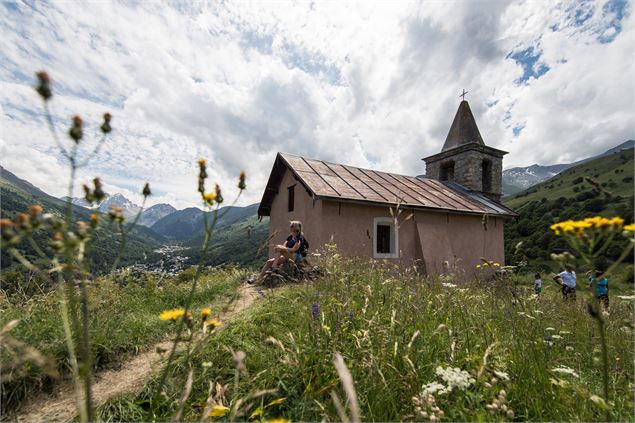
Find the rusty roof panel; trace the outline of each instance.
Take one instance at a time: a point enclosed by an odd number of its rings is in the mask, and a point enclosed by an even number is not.
[[[292,168],[296,171],[314,172],[313,171],[313,169],[309,166],[307,164],[303,158],[301,157],[294,156],[288,155],[284,155],[284,158]]]
[[[315,193],[316,195],[329,196],[339,196],[339,194],[319,175],[313,172],[297,172],[298,176],[300,176]]]
[[[305,159],[305,160],[310,167],[317,173],[321,175],[337,176],[336,175],[325,163],[317,160],[308,159]]]
[[[335,199],[363,201],[392,204],[399,202],[406,206],[458,211],[472,213],[485,213],[512,216],[516,215],[513,211],[478,194],[461,187],[431,179],[421,179],[413,177],[337,164],[281,153],[280,155],[307,188],[316,195]]]

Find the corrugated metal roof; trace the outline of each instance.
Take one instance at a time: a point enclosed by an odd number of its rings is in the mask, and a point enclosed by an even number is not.
[[[448,210],[459,212],[512,216],[516,216],[515,212],[488,198],[470,191],[456,184],[450,184],[431,179],[419,179],[415,177],[383,172],[307,158],[285,153],[278,153],[259,211],[259,215],[269,215],[270,207],[281,180],[284,164],[291,170],[310,193],[316,198],[387,204],[400,204],[405,207]]]

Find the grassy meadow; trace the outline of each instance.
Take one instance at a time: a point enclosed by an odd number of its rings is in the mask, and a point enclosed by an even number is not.
[[[166,309],[181,306],[185,303],[194,275],[193,269],[184,271],[177,277],[161,280],[150,274],[140,277],[122,273],[115,279],[111,277],[98,278],[94,283],[89,284],[90,330],[94,370],[116,367],[140,350],[164,339],[174,328],[167,323],[158,321],[159,313]],[[61,305],[64,295],[58,289],[28,297],[17,294],[0,296],[0,323],[2,327],[16,318],[20,322],[11,332],[12,336],[54,359],[62,378],[70,377],[70,366],[67,346],[64,336]],[[56,381],[47,376],[30,363],[14,368],[11,364],[13,357],[7,353],[2,353],[2,400],[4,412],[10,411],[26,396],[41,390],[54,391]],[[194,306],[205,307],[227,301],[234,295],[244,273],[236,269],[206,271],[200,279]]]
[[[324,276],[311,283],[287,286],[266,292],[266,297],[218,331],[191,357],[180,356],[170,367],[164,393],[156,395],[157,377],[138,393],[114,398],[98,410],[100,419],[107,421],[155,420],[168,421],[183,404],[182,420],[243,420],[260,421],[282,418],[297,421],[339,421],[352,416],[355,405],[348,400],[334,363],[334,353],[340,353],[352,376],[362,421],[432,420],[457,421],[633,421],[634,300],[611,297],[610,315],[605,316],[608,351],[609,405],[603,404],[603,373],[598,324],[588,313],[580,288],[577,303],[563,303],[557,286],[546,281],[541,301],[535,299],[530,278],[510,277],[492,279],[487,275],[468,281],[448,276],[424,279],[410,270],[386,269],[375,263],[349,261],[334,255],[326,259]],[[193,374],[192,390],[185,401],[181,401],[188,372]]]

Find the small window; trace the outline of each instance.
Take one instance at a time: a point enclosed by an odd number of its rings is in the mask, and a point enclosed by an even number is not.
[[[454,161],[449,161],[451,162],[446,162],[441,164],[440,171],[440,178],[438,178],[442,181],[454,181],[454,168],[455,164]]]
[[[374,218],[374,241],[373,245],[374,249],[373,253],[375,258],[399,258],[398,245],[398,232],[394,223],[394,219],[386,217],[387,218]]]
[[[296,186],[291,186],[289,187],[288,188],[288,212],[290,212],[294,211],[294,187]]]

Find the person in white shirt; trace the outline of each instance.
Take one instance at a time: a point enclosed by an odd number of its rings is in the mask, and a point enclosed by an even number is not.
[[[571,264],[565,265],[565,270],[556,275],[553,279],[562,286],[562,292],[564,300],[576,300],[576,275]]]

